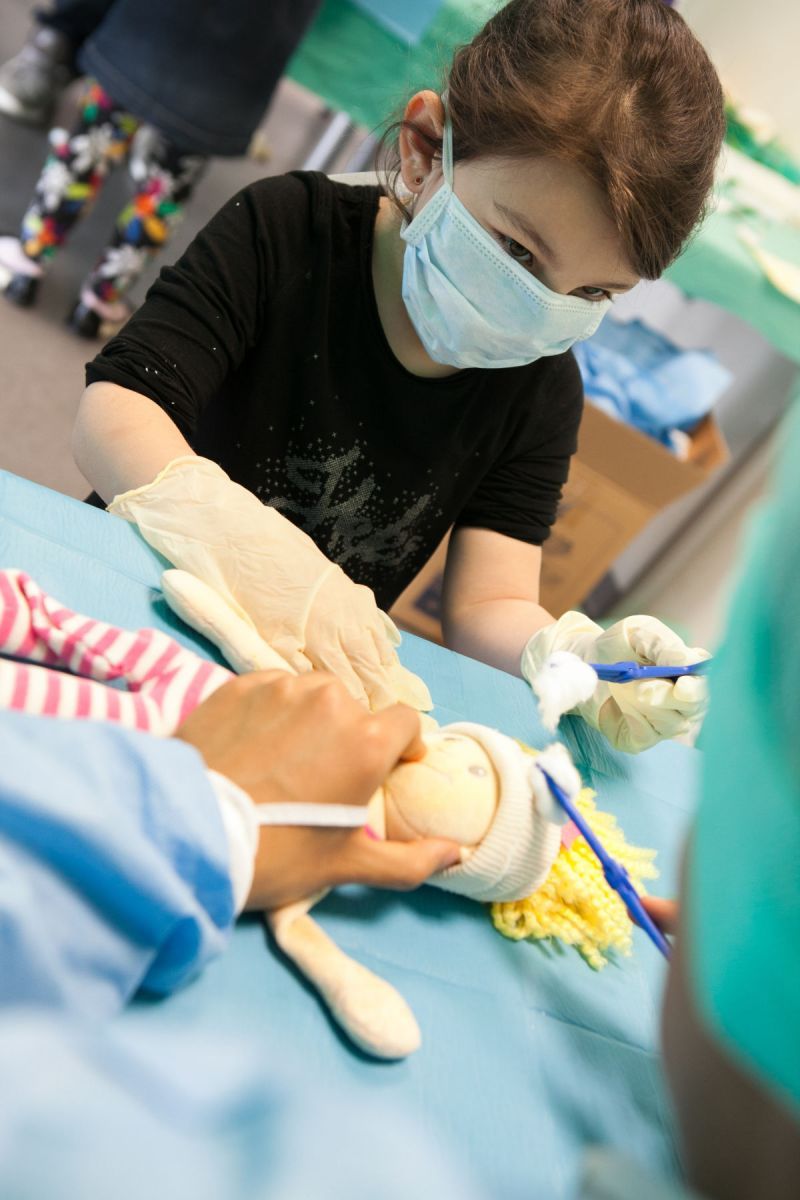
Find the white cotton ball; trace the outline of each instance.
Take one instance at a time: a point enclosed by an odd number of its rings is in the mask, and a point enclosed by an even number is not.
[[[557,824],[564,824],[569,820],[568,815],[554,797],[542,772],[546,772],[570,799],[574,802],[580,792],[582,785],[579,774],[566,747],[560,743],[554,743],[537,755],[530,771],[530,779],[539,814],[548,820]]]
[[[556,651],[547,658],[530,684],[538,699],[540,715],[545,729],[552,732],[557,728],[560,717],[592,697],[598,684],[598,677],[593,668],[573,653],[566,651]]]

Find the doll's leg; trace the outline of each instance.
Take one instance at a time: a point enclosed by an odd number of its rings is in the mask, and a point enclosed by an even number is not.
[[[97,83],[89,82],[77,123],[70,133],[56,129],[50,133],[51,150],[35,188],[33,198],[22,220],[20,238],[0,237],[0,266],[4,289],[9,298],[22,305],[32,303],[38,282],[59,247],[64,243],[75,224],[89,209],[111,167],[125,158],[138,123],[136,119],[119,108]]]
[[[113,721],[135,729],[145,728],[142,722],[143,714],[135,708],[139,698],[116,690],[94,680],[79,678],[45,666],[36,666],[5,659],[0,655],[0,708],[26,712],[33,715]]]
[[[187,650],[166,635],[152,628],[131,632],[73,612],[45,593],[22,571],[0,571],[0,649],[48,664],[64,667],[78,675],[103,682],[123,680],[129,692],[116,691],[110,703],[117,719],[132,727],[167,734],[204,699],[231,677],[231,673]]]
[[[393,986],[344,953],[308,914],[307,910],[318,896],[266,914],[266,921],[279,947],[314,985],[325,1001],[335,1019],[360,1048],[377,1057],[392,1059],[405,1057],[419,1048],[421,1037],[417,1022],[408,1004]]]
[[[118,322],[126,319],[130,310],[123,300],[152,258],[167,243],[183,214],[183,210],[206,166],[207,158],[181,152],[151,126],[142,126],[132,142],[129,170],[137,191],[118,217],[112,239],[83,283],[79,299],[71,319],[73,330],[86,336],[97,336],[101,322]]]
[[[0,706],[37,715],[115,720],[133,728],[141,728],[141,714],[136,711],[133,697],[105,686],[101,683],[49,669],[53,666],[67,666],[65,646],[50,646],[50,638],[41,636],[42,617],[34,620],[34,612],[48,601],[67,618],[68,611],[46,597],[30,579],[20,571],[0,571],[0,654],[16,655],[43,664],[33,666],[0,658]],[[69,614],[76,631],[87,631],[91,623],[89,619]]]

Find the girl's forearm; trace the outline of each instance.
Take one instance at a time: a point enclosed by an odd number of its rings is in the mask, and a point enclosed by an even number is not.
[[[167,463],[178,457],[195,453],[171,419],[148,397],[112,383],[100,382],[91,384],[84,392],[73,432],[72,447],[76,463],[91,485],[106,502],[122,492],[149,483]]]
[[[530,600],[516,599],[493,599],[480,602],[453,612],[443,620],[444,639],[447,647],[515,675],[520,675],[520,661],[524,647],[531,636],[539,629],[554,622],[555,618],[540,605]]]

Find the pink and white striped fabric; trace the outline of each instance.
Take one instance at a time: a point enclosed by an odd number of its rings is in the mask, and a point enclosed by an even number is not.
[[[0,659],[0,706],[39,715],[110,720],[135,729],[166,736],[203,700],[233,676],[231,672],[188,651],[170,637],[152,628],[130,632],[71,611],[42,591],[30,577],[18,570],[0,570],[0,651],[41,663],[41,667]],[[105,684],[118,679],[126,683],[126,692]],[[55,666],[68,668],[74,675],[48,669]]]

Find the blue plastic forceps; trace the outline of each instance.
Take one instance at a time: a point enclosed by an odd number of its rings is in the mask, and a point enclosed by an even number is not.
[[[632,660],[613,663],[588,663],[602,681],[612,683],[623,683],[651,679],[676,679],[686,675],[701,675],[707,671],[712,660],[708,659],[687,666],[673,666],[645,665]]]
[[[618,893],[626,907],[629,914],[650,938],[665,958],[669,959],[671,955],[670,944],[646,911],[625,867],[608,854],[589,826],[585,819],[564,791],[544,768],[539,767],[547,782],[552,794],[573,822],[600,862],[606,880],[610,887]]]

